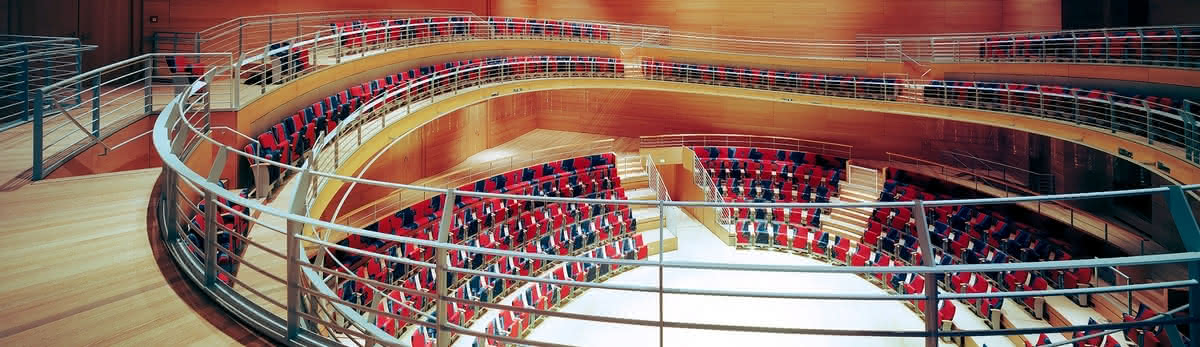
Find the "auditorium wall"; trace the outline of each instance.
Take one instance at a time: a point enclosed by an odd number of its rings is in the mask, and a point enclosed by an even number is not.
[[[853,39],[856,34],[909,34],[1025,30],[1052,30],[1060,27],[1060,0],[960,0],[956,1],[926,0],[831,0],[805,1],[753,0],[736,1],[704,0],[619,0],[597,1],[563,0],[508,0],[384,1],[362,0],[325,1],[319,0],[277,0],[255,1],[221,0],[200,1],[186,0],[133,0],[143,2],[140,24],[144,25],[143,36],[147,37],[156,31],[194,32],[240,16],[350,9],[436,9],[469,11],[481,16],[513,16],[594,20],[668,26],[674,30],[725,35],[818,39]],[[151,15],[159,18],[155,24],[148,21]]]
[[[582,19],[668,26],[674,30],[714,34],[767,37],[823,39],[853,39],[856,34],[909,34],[1030,30],[1052,30],[1060,27],[1060,0],[961,0],[953,1],[931,0],[833,0],[807,1],[752,0],[734,1],[706,0],[619,0],[597,1],[561,0],[502,0],[491,3],[492,15]]]

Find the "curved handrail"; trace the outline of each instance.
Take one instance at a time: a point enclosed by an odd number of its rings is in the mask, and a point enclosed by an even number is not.
[[[205,181],[182,164],[164,145],[168,142],[167,125],[169,120],[183,118],[178,116],[169,116],[160,118],[155,130],[156,148],[163,156],[171,156],[165,162],[191,183],[230,201],[290,220],[311,224],[316,227],[334,230],[387,240],[413,243],[419,245],[452,250],[459,250],[509,256],[518,256],[561,261],[565,260],[582,261],[582,258],[547,256],[505,251],[499,251],[395,236],[350,228],[281,211],[273,210],[254,201],[243,199],[229,192],[221,190],[215,184]],[[291,167],[295,170],[302,170],[301,181],[312,175],[328,177],[392,187],[471,196],[526,199],[526,200],[563,202],[570,201],[589,201],[605,203],[638,204],[670,206],[745,207],[762,207],[767,206],[790,207],[833,207],[910,206],[920,202],[904,203],[847,204],[842,205],[828,204],[758,204],[752,203],[734,204],[699,202],[681,202],[661,201],[639,202],[612,200],[596,200],[536,197],[501,194],[494,194],[458,191],[451,189],[439,189],[341,177],[312,171],[308,168]],[[1059,199],[1077,199],[1102,196],[1106,197],[1165,192],[1169,188],[1153,188],[1144,190],[1017,198],[1013,199],[998,199],[935,201],[926,202],[924,206],[954,205],[968,203],[977,205],[1000,203],[1010,203],[1016,201],[1039,201]],[[888,269],[889,272],[894,271],[925,273],[948,271],[986,271],[992,267],[949,266],[943,267],[920,269]],[[735,269],[721,264],[669,264],[664,266],[678,266],[688,268],[702,268]],[[1052,265],[1040,263],[1015,266],[1010,269],[1030,269],[1053,268]],[[768,266],[744,268],[773,271],[796,271]],[[182,124],[207,141],[212,141],[203,135],[188,122]],[[321,243],[322,241],[304,236],[296,235],[309,243]],[[172,108],[174,114],[180,115],[184,113],[182,104],[177,108]],[[640,265],[636,262],[612,261],[624,265]],[[237,151],[222,143],[221,148],[226,151]],[[1188,190],[1199,189],[1200,185],[1183,187]],[[371,324],[365,324],[362,328],[371,331]],[[586,259],[592,262],[607,262],[594,259]],[[299,186],[307,189],[306,183]],[[324,244],[329,247],[336,247],[332,244]],[[340,310],[347,307],[335,306]],[[1078,265],[1074,263],[1065,264]]]
[[[853,40],[824,40],[788,39],[672,31],[665,27],[626,23],[565,19],[569,22],[601,25],[627,36],[622,44],[634,46],[649,45],[691,50],[730,52],[747,54],[812,58],[902,60],[904,56],[941,61],[975,62],[983,60],[991,62],[1026,62],[1057,63],[1061,62],[1167,66],[1177,68],[1199,68],[1191,59],[1200,54],[1200,47],[1193,47],[1192,41],[1200,40],[1196,25],[1154,27],[1116,28],[1093,30],[1039,31],[1016,33],[968,33],[909,36],[862,35]],[[242,52],[241,39],[246,33],[247,18],[250,24],[270,24],[254,17],[244,17],[231,20],[216,27],[239,25],[217,34],[210,30],[197,34],[198,41],[231,44],[238,41],[237,53]],[[463,23],[473,28],[513,20],[529,26],[546,25],[544,19],[517,17],[479,17],[472,14],[438,11],[438,15],[472,17]],[[343,11],[278,15],[297,23],[326,21],[333,18],[351,18],[361,12]],[[1157,34],[1161,30],[1171,31],[1176,47],[1164,47],[1174,50],[1173,54],[1144,52],[1160,48],[1154,45],[1168,37]],[[1006,44],[1027,43],[1031,47],[1017,54],[1016,49],[1006,49],[1004,55],[988,51],[994,48],[1004,48]],[[1052,34],[1058,36],[1037,41],[1011,37],[1017,34],[1043,35]],[[389,14],[385,12],[365,14],[361,19],[385,17]],[[1105,33],[1103,37],[1076,37],[1075,33],[1094,33]],[[996,35],[1009,35],[1009,39],[981,40]],[[1111,40],[1106,32],[1121,33],[1120,37]],[[420,11],[402,11],[400,15],[420,14]],[[1123,45],[1137,38],[1137,47]],[[237,39],[218,37],[233,35],[236,28]],[[1079,52],[1094,48],[1103,52]],[[1109,48],[1122,50],[1117,55]],[[1124,36],[1134,32],[1136,36]]]
[[[215,140],[190,121],[204,116],[203,111],[193,106],[189,100],[208,97],[200,81],[186,87],[165,110],[156,122],[153,134],[155,149],[165,163],[167,201],[174,201],[175,184],[180,179],[201,191],[208,206],[224,207],[217,199],[282,218],[288,222],[288,305],[288,340],[297,336],[304,320],[323,319],[300,304],[300,295],[309,291],[301,287],[315,286],[322,295],[306,297],[331,304],[368,335],[344,332],[370,341],[390,339],[356,312],[363,308],[330,296],[331,292],[313,266],[298,252],[304,242],[334,248],[339,246],[309,235],[301,230],[315,228],[434,248],[441,254],[451,250],[502,256],[510,256],[555,261],[566,261],[621,265],[737,271],[771,271],[837,273],[918,273],[927,274],[960,271],[979,272],[1200,262],[1200,253],[1183,253],[1115,258],[1011,264],[894,267],[890,268],[791,266],[621,260],[561,256],[497,250],[379,233],[332,223],[306,216],[306,198],[315,177],[394,188],[446,194],[447,200],[458,195],[549,202],[581,202],[651,206],[708,207],[779,207],[802,208],[889,207],[917,208],[967,204],[977,205],[1002,204],[1017,202],[1106,198],[1146,194],[1167,194],[1174,204],[1183,202],[1181,192],[1200,189],[1200,185],[1176,186],[1119,191],[991,199],[840,204],[818,203],[732,203],[673,201],[641,201],[559,198],[473,192],[401,184],[343,176],[317,170],[319,160],[310,161],[299,167],[270,161]],[[235,153],[237,160],[255,160],[300,174],[293,207],[287,212],[233,193],[195,172],[183,162],[196,144],[207,144],[221,153]],[[759,296],[765,294],[749,292],[724,292],[686,288],[645,287],[571,282],[572,285],[621,290],[668,292],[681,294]],[[437,256],[433,265],[359,250],[338,248],[378,259],[436,268],[443,280],[452,272],[471,274],[478,271],[447,266],[444,256]],[[851,330],[819,330],[818,333],[882,336],[920,336],[935,339],[936,331],[890,332]],[[1094,293],[1174,286],[1196,286],[1193,280],[1089,289],[1082,292]],[[673,327],[755,331],[766,331],[762,328],[731,325],[712,325],[659,321]],[[1080,290],[1051,290],[1002,295],[1008,297],[1078,294]],[[797,293],[787,297],[817,297],[831,299],[861,300],[869,296]],[[436,329],[471,335],[481,335],[444,322],[437,322]],[[555,283],[551,280],[519,276],[485,273],[489,276],[496,276],[531,282]],[[629,324],[642,324],[647,322],[600,317],[582,316],[581,318]],[[218,271],[211,262],[206,267],[189,270],[202,272],[212,279]],[[886,295],[878,298],[888,300],[923,299],[909,295]],[[806,329],[766,329],[774,332],[797,333],[813,333]],[[215,227],[214,213],[206,213],[211,236]],[[226,162],[225,156],[218,155],[213,167],[220,170]],[[450,298],[443,293],[437,295],[439,311]],[[177,236],[167,239],[172,247],[183,247]],[[932,291],[925,298],[936,306],[937,292]],[[317,147],[312,157],[319,159],[324,147]],[[440,234],[445,235],[449,225],[443,221]],[[385,285],[381,288],[403,291],[400,287]],[[988,334],[988,332],[968,331],[959,334]],[[300,282],[301,271],[308,277],[308,282]],[[167,224],[169,234],[177,220]],[[439,93],[428,93],[428,100],[432,100]],[[215,236],[205,240],[215,246]],[[206,255],[210,260],[216,257],[210,252]],[[322,142],[328,144],[334,133]],[[326,330],[335,327],[325,323]],[[496,305],[472,302],[483,306]],[[1185,216],[1175,215],[1178,221]]]

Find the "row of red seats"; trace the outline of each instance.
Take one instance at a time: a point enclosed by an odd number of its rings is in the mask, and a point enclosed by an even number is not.
[[[440,217],[442,200],[442,196],[436,196],[407,208],[368,227],[371,230],[428,240],[436,240],[437,221]],[[433,253],[431,249],[399,242],[388,242],[352,233],[347,239],[338,242],[342,245],[375,253],[388,253],[419,260],[429,260]],[[574,177],[578,175],[591,178],[616,174],[612,164],[605,162],[616,158],[610,154],[568,159],[588,162],[584,170],[572,171],[566,170],[577,170],[573,165],[560,169]],[[459,223],[453,233],[456,239],[474,238],[479,232],[491,233],[487,228],[507,226],[502,220],[507,219],[507,215],[502,218],[484,218],[485,223],[481,228],[478,223]],[[352,272],[360,272],[367,258],[349,252],[335,251],[325,264],[342,264]],[[480,205],[486,203],[490,206],[505,206],[497,212],[507,213],[510,206],[515,212],[514,216],[520,216],[518,209],[532,210],[514,200],[490,199],[475,201]],[[464,208],[455,212],[457,217],[468,218],[477,216],[472,208]],[[529,187],[529,181],[516,181],[511,188]],[[400,275],[406,273],[404,265],[398,263],[399,268],[392,275]],[[479,182],[504,180],[505,175],[498,175]],[[554,178],[559,177],[557,172],[547,172],[540,178]],[[618,197],[617,193],[623,195],[623,191],[613,190],[607,197]],[[419,230],[415,227],[418,214],[423,219]],[[360,283],[354,290],[358,291],[364,289]],[[537,168],[551,167],[548,162]],[[525,169],[511,171],[523,173]],[[485,190],[485,192],[497,192],[497,190]],[[478,185],[486,188],[485,184]],[[456,236],[468,234],[464,237]]]
[[[588,166],[577,169],[557,171],[543,176],[521,177],[522,170],[516,170],[468,185],[460,186],[459,191],[472,191],[493,193],[502,192],[513,194],[567,197],[583,196],[615,189],[620,186],[620,179],[616,174],[615,165],[597,162],[596,166]],[[535,203],[515,199],[481,198],[460,195],[454,203],[456,223],[469,224],[473,222],[482,222],[486,228],[527,211]],[[442,217],[443,204],[441,196],[436,196],[399,211],[380,220],[376,226],[380,232],[405,236],[418,230],[426,229]],[[497,181],[513,182],[501,188],[495,187]],[[462,236],[452,235],[452,239]]]
[[[340,35],[340,43],[344,46],[352,48],[368,45],[376,45],[390,42],[444,40],[456,37],[488,37],[492,35],[503,37],[510,36],[582,40],[607,41],[612,38],[615,28],[604,24],[506,17],[495,17],[477,18],[455,16],[445,17],[383,19],[345,21],[329,24],[336,35]]]
[[[749,247],[794,253],[807,254],[819,259],[828,259],[832,264],[857,266],[896,266],[890,256],[864,244],[836,235],[832,235],[816,228],[798,227],[784,223],[741,221],[735,227],[736,240],[738,247]],[[878,273],[871,276],[881,287],[901,293],[918,294],[924,292],[924,276],[911,274],[888,274]],[[944,326],[943,330],[948,330],[955,314],[956,307],[948,300],[940,303],[938,309],[939,319]],[[924,301],[912,302],[920,312],[925,312]],[[916,265],[920,265],[920,256],[915,256]]]
[[[806,182],[810,186],[828,185],[835,190],[841,177],[841,170],[810,163],[798,164],[788,161],[719,158],[717,159],[704,159],[700,161],[705,169],[709,171],[711,177],[718,179],[730,178],[737,179],[757,179],[787,181],[793,183]]]
[[[248,208],[227,200],[221,197],[217,197],[215,211],[217,224],[216,231],[216,242],[217,249],[208,250],[206,241],[207,225],[205,214],[208,207],[203,200],[195,204],[195,211],[186,228],[181,228],[184,232],[184,239],[191,254],[199,261],[203,263],[206,251],[217,251],[216,264],[220,269],[216,276],[218,280],[228,285],[234,284],[232,279],[238,272],[240,263],[237,259],[244,255],[246,243],[242,240],[247,237],[250,226],[250,222],[236,213],[249,216],[250,212]],[[248,196],[248,190],[243,190],[238,194],[244,198]],[[225,183],[219,183],[223,188]]]
[[[777,223],[787,223],[796,226],[803,226],[819,228],[823,209],[812,208],[731,208],[735,217],[741,221],[745,221],[750,222],[757,221]],[[747,201],[740,199],[736,199],[732,201],[741,203]]]
[[[634,226],[622,223],[611,229],[612,235],[602,229],[594,230],[588,233],[598,236],[571,247],[567,246],[542,248],[537,240],[532,239],[527,244],[514,246],[514,250],[523,248],[527,253],[564,255],[579,254],[598,245],[605,254],[614,254],[614,247],[629,249],[642,258],[646,256],[646,248],[640,236],[633,234]],[[472,258],[481,259],[484,255],[463,251],[450,251],[451,264],[458,268],[477,269],[495,273],[525,276],[539,276],[551,268],[555,264],[535,259],[504,256],[487,256],[488,260],[483,266],[467,264]],[[504,297],[517,281],[495,277],[482,277],[458,272],[449,284],[451,290],[457,293],[461,293],[460,297],[478,301]],[[430,310],[434,302],[420,295],[405,293],[393,293],[388,295],[394,300],[391,304],[395,314],[405,317],[415,316],[418,311]],[[428,268],[421,268],[404,277],[400,285],[413,291],[426,292],[436,285],[435,279],[430,273]],[[572,235],[560,231],[552,235],[546,235],[544,239],[551,239],[570,246]],[[392,324],[393,329],[405,325],[393,320],[381,321],[381,328],[389,328],[382,324]],[[468,322],[473,316],[463,317],[464,321],[459,322],[457,317],[450,317],[455,324]],[[369,278],[383,281],[382,276],[375,277],[373,272],[367,271]],[[603,219],[607,216],[597,216],[594,220]],[[631,218],[626,209],[623,214]],[[633,219],[629,219],[624,223],[632,223]]]
[[[980,239],[977,234],[972,235],[960,232],[957,228],[950,229],[943,223],[948,215],[956,213],[954,217],[960,220],[970,218],[966,225],[976,226],[983,225],[984,221],[992,216],[981,213],[973,216],[963,213],[974,213],[972,209],[961,207],[940,207],[933,211],[935,222],[934,232],[930,235],[942,238],[934,242],[936,248],[947,251],[952,262],[972,264],[985,263],[1000,263],[1014,261],[994,244],[990,245]],[[865,231],[863,241],[874,245],[880,234],[880,226],[884,223],[890,224],[889,238],[896,230],[902,230],[908,235],[914,234],[914,222],[910,217],[910,209],[898,208],[896,209],[878,209],[873,213],[868,229]],[[978,286],[991,285],[990,281],[996,282],[999,287],[1012,291],[1030,288],[1037,290],[1048,288],[1048,284],[1041,274],[1019,271],[1003,275],[995,274],[991,279],[975,273],[982,280]],[[885,195],[890,193],[886,188],[909,193],[895,193],[899,200],[918,195],[930,197],[928,193],[911,193],[917,191],[918,187],[892,182],[885,184]],[[987,287],[970,286],[966,288],[959,286],[966,280],[975,281],[976,278],[956,277],[957,282],[952,281],[952,289],[959,292],[970,290],[987,291]],[[1043,312],[1042,302],[1033,298],[1025,298],[1022,302],[1034,312]],[[987,228],[986,234],[995,234],[997,230],[1005,228],[1005,222],[1000,222]],[[1090,273],[1090,269],[1074,269],[1067,273]],[[916,239],[912,235],[909,239]]]
[[[546,204],[528,207],[525,203],[502,199],[483,199],[467,198],[456,201],[454,233],[461,236],[472,224],[487,221],[495,228],[482,230],[474,237],[467,235],[458,241],[470,245],[501,249],[523,249],[527,252],[563,254],[568,250],[577,250],[587,245],[628,235],[636,229],[636,222],[626,206],[599,204]],[[570,159],[518,170],[477,182],[461,189],[532,194],[534,189],[546,188],[543,192],[563,192],[565,197],[577,194],[609,199],[625,199],[613,163],[616,158],[611,154]],[[536,272],[548,265],[536,260],[487,256],[451,251],[452,265],[468,268],[486,268],[494,272],[526,275]],[[431,288],[433,277],[423,275],[423,270],[407,271],[402,267],[398,272],[385,263],[371,260],[358,271],[360,277],[386,281],[387,273],[405,273],[402,284],[408,288]],[[354,246],[412,259],[430,259],[431,250],[400,244],[390,247],[358,237],[359,241],[347,240]],[[469,297],[480,298],[482,288],[508,288],[512,281],[492,279],[484,283],[458,275],[458,291]],[[422,225],[434,226],[441,215],[436,206],[442,204],[431,199],[405,210],[414,217],[428,214],[429,221],[422,221]],[[406,307],[421,309],[429,304],[416,295],[389,295],[397,300],[396,311],[406,315],[417,313]],[[402,232],[407,223],[400,212],[400,216],[388,217],[391,231]],[[368,289],[359,282],[348,288],[351,295],[366,303],[361,297],[370,295],[354,294]],[[638,237],[625,240],[645,257],[645,248]],[[426,228],[417,237],[432,239],[432,228]],[[580,220],[574,218],[590,215],[595,218]],[[525,239],[525,243],[510,243],[519,238]],[[511,179],[521,183],[508,184]],[[392,326],[401,326],[392,320]]]
[[[567,73],[619,75],[623,73],[623,66],[618,59],[601,57],[554,56],[522,56],[473,59],[447,62],[439,64],[419,67],[353,86],[321,100],[280,121],[255,137],[257,142],[247,144],[243,151],[274,161],[286,163],[296,163],[315,143],[318,137],[333,130],[344,119],[374,98],[390,94],[389,102],[404,104],[414,98],[424,98],[436,90],[470,86],[501,76],[509,76],[515,78],[526,78],[547,73]],[[268,165],[269,181],[275,181],[282,172],[278,167]],[[392,91],[410,86],[411,88],[398,92]],[[254,165],[254,161],[247,158],[248,165]]]
[[[524,292],[506,304],[518,308],[527,307],[542,310],[551,310],[557,308],[575,293],[583,292],[587,287],[560,286],[541,283],[535,283],[520,289]],[[615,265],[572,262],[558,267],[549,273],[549,277],[557,280],[581,282],[596,282],[621,271],[622,267]],[[517,338],[534,326],[542,317],[522,312],[500,310],[497,315],[485,328],[486,332],[493,335]],[[584,256],[594,258],[646,260],[647,256],[644,245],[638,238],[636,250],[611,244],[584,254]],[[504,344],[494,339],[484,338],[476,341],[476,346],[500,346]]]
[[[793,184],[789,181],[780,182],[767,179],[745,179],[747,180],[724,178],[718,178],[714,183],[720,193],[728,202],[742,202],[746,201],[763,202],[827,202],[830,193],[828,187],[819,183],[815,187],[804,183]],[[765,214],[764,209],[754,209],[758,215]],[[745,210],[741,208],[732,208],[736,210]]]
[[[523,237],[527,231],[547,227],[535,225],[527,225],[519,218],[524,214],[530,217],[535,213],[556,212],[557,225],[562,225],[562,220],[569,220],[573,223],[576,218],[589,218],[596,214],[628,208],[620,205],[554,204],[543,205],[512,199],[487,198],[456,206],[450,238],[451,242],[462,244],[467,241],[478,243],[481,235],[486,246],[498,246]],[[589,167],[576,172],[552,173],[532,181],[520,181],[508,187],[512,193],[546,196],[625,199],[624,190],[620,188],[614,165],[597,162],[597,166]],[[367,229],[381,232],[434,241],[441,214],[441,196],[436,196],[384,218]],[[385,252],[393,246],[400,248],[399,254],[414,259],[430,259],[433,253],[432,249],[401,242],[386,242],[354,234],[344,240],[345,245],[375,253]],[[568,178],[580,178],[575,189],[567,187],[562,193],[533,190],[538,179],[562,178],[559,174],[569,174]],[[344,252],[335,252],[334,257],[340,258],[353,269],[360,265],[364,258]],[[616,186],[584,185],[585,178],[602,179],[607,182],[615,182]],[[487,180],[492,182],[505,175],[499,175]],[[502,233],[503,237],[495,237],[493,233]],[[494,189],[483,192],[500,192]],[[571,210],[564,214],[563,209]]]
[[[1135,343],[1139,346],[1148,347],[1171,346],[1171,342],[1167,335],[1167,330],[1160,326],[1147,326],[1149,327],[1132,328],[1124,330],[1124,335],[1128,341]],[[1142,303],[1135,314],[1125,313],[1122,318],[1123,322],[1144,321],[1156,317],[1159,313]],[[1184,340],[1186,346],[1190,339],[1186,336],[1181,336]],[[1106,343],[1105,347],[1109,347]]]
[[[803,93],[885,100],[895,100],[897,94],[896,79],[886,78],[829,75],[744,67],[681,63],[651,59],[644,59],[641,67],[648,78],[656,80],[682,81],[693,83],[739,86],[760,89],[798,91]]]
[[[1044,290],[1052,288],[1052,278],[1059,278],[1060,288],[1074,288],[1091,282],[1092,268],[1079,268],[1064,270],[1032,271],[1012,271],[1000,273],[958,273],[951,276],[947,289],[961,293],[979,293],[1009,291]],[[1004,217],[996,212],[987,213],[964,206],[940,206],[931,210],[936,227],[932,235],[946,235],[938,229],[946,227],[947,217],[966,221],[965,225],[969,227],[970,233],[960,233],[974,245],[980,245],[979,236],[996,235],[1011,226],[1020,231],[1029,230],[1028,226],[1021,223],[1006,223]],[[890,224],[892,229],[906,230],[911,233],[913,229],[908,209],[877,209],[864,236],[864,243],[875,244],[871,238],[878,236],[881,226]],[[901,202],[915,198],[932,199],[932,195],[912,185],[907,185],[890,179],[885,185],[884,195],[890,194]],[[979,315],[990,320],[1002,303],[999,299],[966,300]],[[1044,320],[1048,317],[1043,298],[1029,297],[1015,300]],[[1056,249],[1047,260],[1070,260],[1070,255],[1060,249]],[[972,263],[961,257],[943,256],[947,263]],[[1003,254],[996,241],[987,246],[993,247],[989,254]],[[1012,258],[1003,258],[998,261],[1009,262],[1017,261]],[[999,221],[989,225],[986,220]],[[947,244],[956,243],[948,239]],[[950,254],[961,254],[956,251]]]
[[[980,57],[990,60],[1022,59],[1031,61],[1046,60],[1054,61],[1059,60],[1116,63],[1120,64],[1187,65],[1200,60],[1200,56],[1194,51],[1200,47],[1200,32],[1190,28],[1147,28],[1106,31],[998,36],[984,38],[979,48]]]
[[[456,298],[466,300],[499,303],[499,299],[506,297],[515,292],[522,292],[507,305],[518,307],[531,307],[543,310],[549,310],[555,308],[574,291],[582,291],[587,287],[539,283],[532,283],[522,286],[514,285],[516,281],[487,276],[471,276],[468,284],[450,289]],[[488,272],[557,279],[563,281],[594,282],[616,273],[619,267],[613,265],[582,262],[572,262],[545,267],[541,271],[527,272],[517,266],[515,258],[505,257],[505,261],[493,265]],[[607,241],[597,241],[587,249],[572,251],[577,256],[602,259],[646,259],[647,247],[640,235],[624,235]],[[418,308],[422,311],[432,311],[433,301],[419,296],[392,291],[387,300],[378,302],[375,309],[403,317],[414,317],[417,312],[408,307]],[[485,309],[470,304],[450,303],[451,311],[447,318],[451,323],[465,326],[482,317]],[[528,329],[529,323],[539,317],[501,310],[495,319],[509,324],[500,325],[504,334],[512,331],[508,329],[516,327],[513,323],[526,322],[519,328]],[[394,335],[399,334],[406,325],[403,321],[389,315],[375,315],[375,325]],[[411,339],[415,346],[431,343],[435,332],[417,326]],[[408,283],[419,283],[420,278],[414,278],[405,285],[408,289],[426,292],[432,288],[423,284],[412,285]],[[425,321],[433,323],[433,317],[427,314]],[[502,264],[510,264],[507,268]]]
[[[1098,127],[1133,133],[1143,137],[1152,136],[1156,139],[1165,139],[1181,144],[1184,138],[1180,132],[1172,129],[1182,128],[1184,124],[1170,117],[1154,116],[1158,121],[1156,127],[1165,129],[1148,132],[1145,125],[1147,110],[1169,114],[1179,114],[1186,100],[1175,100],[1169,97],[1145,96],[1138,94],[1125,94],[1113,91],[1067,87],[1055,85],[1034,85],[1003,83],[960,81],[940,81],[936,80],[923,87],[924,101],[930,103],[1012,112],[1040,116],[1048,116]]]

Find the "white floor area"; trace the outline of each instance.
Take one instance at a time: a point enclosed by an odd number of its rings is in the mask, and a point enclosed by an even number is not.
[[[666,295],[663,304],[666,321],[778,327],[884,330],[920,330],[924,325],[910,309],[900,302],[772,299]],[[666,287],[782,292],[883,293],[881,289],[855,275],[742,272],[706,270],[669,270],[663,275]],[[663,346],[923,346],[923,338],[874,338],[775,334],[678,329],[665,329]],[[585,346],[652,346],[659,344],[659,328],[633,326],[555,318],[548,318],[528,336],[531,340]],[[737,250],[720,242],[706,229],[689,218],[672,228],[679,239],[679,250],[663,255],[668,260],[758,264],[791,264],[820,265],[825,264],[805,257],[767,251]],[[567,305],[562,311],[576,313],[648,320],[658,320],[658,294],[591,289]],[[606,283],[658,285],[657,268],[639,268],[610,279]]]

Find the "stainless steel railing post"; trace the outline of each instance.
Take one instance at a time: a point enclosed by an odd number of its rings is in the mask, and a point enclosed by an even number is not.
[[[163,202],[165,206],[161,211],[164,211],[166,215],[164,219],[165,225],[164,229],[167,233],[163,238],[169,242],[174,242],[179,239],[178,222],[178,209],[176,208],[177,194],[176,186],[178,183],[178,176],[169,166],[163,165],[163,172],[164,178],[162,190],[164,197]]]
[[[926,298],[924,314],[926,333],[925,341],[927,347],[938,347],[938,332],[940,320],[938,309],[938,300],[937,273],[927,273],[925,277],[925,290]],[[936,267],[925,213],[923,200],[918,199],[913,201],[912,214],[915,219],[919,245],[922,253],[922,261],[925,266]]]
[[[447,286],[450,274],[447,270],[447,253],[445,248],[439,246],[435,248],[435,259],[436,289],[437,293],[435,310],[437,318],[437,334],[436,343],[437,347],[448,347],[452,339],[449,332],[448,315],[452,312],[449,306],[450,302],[444,299],[451,296]],[[455,197],[454,188],[446,189],[445,197],[442,202],[442,216],[439,222],[437,238],[439,242],[445,243],[449,241],[450,229],[454,214]]]
[[[101,94],[100,90],[101,82],[101,74],[98,73],[93,79],[93,95],[91,115],[92,121],[92,125],[91,129],[94,137],[99,138],[100,134],[100,98]],[[71,115],[65,115],[69,117]]]
[[[43,107],[44,99],[43,91],[39,89],[34,92],[33,115],[33,144],[32,148],[33,152],[32,165],[32,180],[36,181],[43,179],[43,146],[44,134],[43,123],[44,111]]]
[[[30,90],[29,75],[30,63],[28,58],[26,58],[21,60],[20,67],[18,68],[21,72],[21,80],[20,85],[22,105],[21,113],[24,120],[28,121],[30,117],[30,105],[29,98]],[[23,45],[21,49],[21,56],[28,56],[28,45]]]
[[[148,114],[153,113],[153,105],[152,82],[153,73],[155,60],[154,61],[154,56],[150,55],[145,58],[144,66],[145,70],[143,77],[144,81],[143,92],[144,112]]]
[[[240,91],[242,83],[240,79],[241,73],[241,63],[243,59],[243,55],[240,51],[235,55],[231,55],[231,59],[237,59],[231,62],[231,68],[232,70],[230,78],[231,95],[230,108],[235,110],[240,108]]]
[[[1154,143],[1152,126],[1153,126],[1152,118],[1153,114],[1149,106],[1147,101],[1143,100],[1142,105],[1145,111],[1146,119],[1145,118],[1146,126],[1146,135],[1148,143],[1152,145]]]
[[[205,189],[204,196],[204,204],[205,202],[204,216],[205,226],[204,224],[205,241],[204,249],[205,263],[205,285],[211,287],[215,285],[217,277],[216,268],[217,252],[217,229],[216,212],[218,208],[214,193]]]
[[[300,297],[301,273],[300,257],[305,256],[302,251],[298,236],[303,233],[304,223],[288,219],[286,226],[286,255],[287,281],[286,285],[287,297],[286,311],[287,337],[289,341],[296,339],[300,331],[300,323],[299,311],[301,307]],[[298,180],[295,196],[306,196],[311,185],[307,183],[311,180],[311,169],[305,168],[296,179]],[[291,213],[299,215],[306,215],[305,199],[294,199],[290,208]]]

